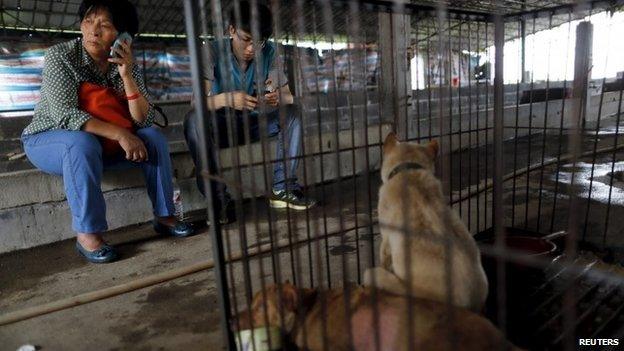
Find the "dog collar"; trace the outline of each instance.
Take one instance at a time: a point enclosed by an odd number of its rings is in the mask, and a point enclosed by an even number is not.
[[[425,168],[421,165],[417,163],[413,162],[407,162],[401,164],[393,169],[388,176],[388,180],[389,180],[400,172],[408,170],[416,170],[423,169]]]

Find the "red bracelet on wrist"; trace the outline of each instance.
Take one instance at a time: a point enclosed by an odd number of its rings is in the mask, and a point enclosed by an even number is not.
[[[140,93],[136,93],[128,96],[126,96],[126,98],[128,101],[138,99],[141,95]]]

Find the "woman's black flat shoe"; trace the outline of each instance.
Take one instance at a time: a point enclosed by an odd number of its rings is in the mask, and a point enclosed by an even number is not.
[[[161,223],[154,219],[153,223],[153,227],[156,232],[165,235],[169,235],[177,237],[186,237],[190,236],[194,234],[194,229],[190,224],[183,222],[178,222],[172,227],[167,226]]]
[[[99,249],[93,251],[89,251],[84,248],[77,240],[76,242],[76,248],[79,254],[85,257],[89,262],[94,263],[108,263],[116,260],[118,257],[117,251],[112,247],[107,244],[103,244]]]

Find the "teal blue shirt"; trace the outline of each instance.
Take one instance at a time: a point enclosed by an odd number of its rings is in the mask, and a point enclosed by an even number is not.
[[[245,71],[242,70],[232,51],[231,39],[209,41],[204,47],[204,78],[212,82],[211,94],[214,95],[226,92],[237,91],[244,91],[251,96],[254,91],[254,84],[256,80],[257,68],[255,59],[251,61]],[[273,82],[274,87],[287,85],[288,81],[282,69],[283,65],[280,58],[277,54],[275,43],[267,41],[260,54],[259,63],[260,64],[259,71],[261,76],[257,83],[263,88],[266,80],[270,78]]]

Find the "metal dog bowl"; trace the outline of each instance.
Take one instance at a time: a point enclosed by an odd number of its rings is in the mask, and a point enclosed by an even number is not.
[[[513,252],[524,254],[533,257],[539,257],[552,255],[554,256],[558,248],[556,241],[558,242],[567,233],[563,232],[558,232],[544,236],[542,234],[515,228],[505,228],[505,248]],[[480,245],[491,246],[495,244],[495,237],[492,229],[478,234],[474,237]]]
[[[534,237],[524,236],[507,236],[505,239],[505,244],[507,248],[516,251],[520,252],[525,253],[530,256],[536,257],[547,256],[555,253],[557,246],[551,241],[547,239]]]

